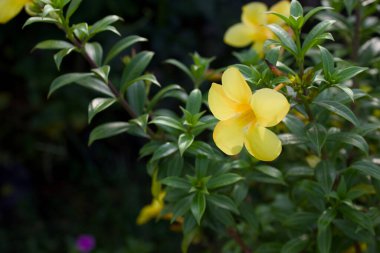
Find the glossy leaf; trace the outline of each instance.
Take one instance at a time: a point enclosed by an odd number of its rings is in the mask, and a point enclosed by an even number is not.
[[[244,178],[239,175],[234,173],[226,173],[218,176],[212,177],[207,183],[207,188],[210,189],[214,189],[230,185],[235,183],[243,179]]]
[[[272,25],[268,25],[268,28],[272,30],[272,31],[278,38],[281,42],[285,49],[289,51],[291,53],[295,55],[297,54],[297,47],[296,45],[289,34],[282,28],[279,25],[275,24],[270,24]]]
[[[110,25],[122,19],[121,17],[115,15],[111,15],[103,18],[95,23],[90,27],[89,32],[91,35],[92,36],[100,32],[108,30],[109,25]]]
[[[102,47],[99,43],[95,42],[93,43],[86,43],[85,46],[85,51],[92,60],[97,66],[101,66],[102,65],[103,51]]]
[[[60,49],[66,49],[73,48],[74,46],[74,45],[66,41],[60,40],[46,40],[41,42],[40,42],[33,48],[36,49],[49,49],[53,50]]]
[[[71,48],[69,48],[63,49],[59,51],[53,56],[57,69],[60,70],[60,68],[63,58],[68,55],[73,51],[76,49],[73,47]]]
[[[173,59],[169,59],[164,62],[175,66],[179,69],[183,71],[194,83],[195,81],[195,79],[193,75],[189,69],[188,67],[187,67],[182,63],[177,60]]]
[[[334,113],[335,113],[349,121],[356,126],[359,125],[359,122],[357,118],[353,112],[346,106],[338,102],[334,101],[322,100],[324,101],[314,101],[313,103],[318,105]]]
[[[353,169],[358,171],[365,176],[370,176],[378,180],[380,180],[380,166],[377,165],[367,160],[364,160],[353,163],[350,167],[350,169]]]
[[[82,1],[83,0],[71,0],[70,3],[70,4],[67,10],[66,15],[66,19],[69,20],[71,16],[75,13]]]
[[[328,81],[330,80],[335,68],[334,65],[334,60],[332,54],[325,48],[321,46],[319,46],[319,47],[321,54],[322,63],[323,67],[323,71],[324,75]]]
[[[197,192],[194,197],[191,206],[191,211],[198,225],[200,225],[201,221],[201,220],[206,209],[206,199],[204,193],[200,192]]]
[[[97,78],[93,77],[93,73],[91,76],[77,80],[75,82],[84,87],[98,92],[111,97],[115,97],[115,96],[107,85],[102,81]]]
[[[162,126],[171,128],[182,131],[186,131],[186,130],[179,121],[174,119],[170,117],[164,116],[157,116],[159,117],[155,117],[152,121],[150,121],[151,124],[155,124],[159,126]]]
[[[131,125],[127,122],[113,122],[109,123],[106,123],[96,127],[96,128],[91,131],[88,145],[91,145],[94,141],[102,139],[121,134],[122,133],[127,132],[130,126]]]
[[[239,214],[238,208],[232,199],[224,195],[216,194],[212,194],[207,196],[207,201],[211,202],[214,205],[220,208],[228,210],[234,212],[235,214]]]
[[[94,74],[91,73],[69,73],[60,76],[53,80],[53,81],[50,86],[48,96],[49,98],[51,94],[60,88],[69,84],[70,84],[74,83],[80,80],[85,78],[90,77]]]
[[[124,50],[136,43],[139,42],[143,42],[148,40],[144,38],[139,36],[133,35],[131,36],[129,36],[119,41],[111,48],[106,57],[104,62],[105,64],[109,63],[112,59]]]
[[[177,144],[176,146],[175,144],[168,142],[166,142],[166,143],[160,146],[153,154],[152,159],[151,157],[151,162],[153,162],[168,156],[172,154],[178,150]]]
[[[351,66],[346,68],[337,70],[334,74],[332,78],[334,79],[336,83],[340,83],[351,79],[357,75],[367,70],[368,68],[363,67]]]
[[[181,156],[182,156],[185,151],[190,147],[194,140],[194,135],[190,134],[189,134],[184,133],[180,135],[178,139],[178,146]]]
[[[301,250],[304,250],[308,244],[308,242],[307,237],[300,237],[289,240],[286,244],[285,243],[281,250],[281,253],[299,253],[303,251]]]
[[[191,188],[191,185],[189,181],[185,179],[180,177],[172,176],[173,177],[168,177],[163,179],[160,181],[161,183],[170,187],[181,189],[188,190]]]
[[[202,101],[202,94],[200,90],[198,89],[194,89],[190,94],[186,103],[186,110],[193,114],[199,113],[201,107]]]
[[[365,139],[361,136],[359,134],[346,132],[338,132],[340,133],[329,134],[328,139],[329,141],[337,143],[343,143],[348,144],[354,146],[358,148],[366,154],[368,154],[369,150],[369,147]]]
[[[309,49],[310,49],[314,46],[315,46],[318,41],[318,36],[322,35],[335,21],[333,20],[325,20],[314,26],[314,27],[307,35],[302,45],[302,51],[304,55]]]
[[[92,118],[98,113],[106,109],[116,102],[116,99],[112,98],[94,98],[90,103],[88,109],[88,123],[91,123]]]

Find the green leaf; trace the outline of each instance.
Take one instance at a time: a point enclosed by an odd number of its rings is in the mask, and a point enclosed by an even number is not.
[[[104,63],[106,64],[109,62],[116,56],[124,50],[136,43],[139,42],[143,42],[148,40],[144,38],[139,36],[133,35],[131,36],[129,36],[119,41],[111,48],[106,57]]]
[[[85,50],[85,51],[94,62],[97,66],[101,66],[102,64],[103,51],[102,47],[99,43],[95,42],[93,43],[86,43],[84,48]]]
[[[325,160],[321,161],[321,163],[320,161],[315,169],[315,173],[317,181],[318,181],[323,189],[324,189],[325,193],[329,193],[331,191],[336,175],[336,171],[334,166],[331,161]]]
[[[284,178],[283,180],[283,175],[281,171],[271,166],[263,165],[259,166],[256,166],[255,169],[256,170],[268,176],[276,179],[284,183],[285,183]]]
[[[206,199],[204,193],[200,192],[197,192],[193,199],[191,206],[191,211],[198,225],[200,225],[201,221],[202,218],[206,208]]]
[[[296,134],[279,134],[278,136],[281,141],[282,145],[289,145],[302,144],[306,143],[307,140],[302,136],[300,136]]]
[[[319,46],[319,47],[321,54],[323,68],[323,72],[326,79],[326,80],[330,81],[331,77],[334,72],[334,61],[333,57],[329,51],[325,48],[321,46]]]
[[[350,166],[350,169],[353,169],[358,171],[365,176],[370,176],[378,180],[380,180],[380,167],[375,164],[371,162],[366,160],[364,160],[356,162]]]
[[[361,125],[357,127],[353,130],[356,132],[360,135],[363,136],[365,136],[370,133],[379,129],[380,129],[380,123],[365,123],[363,124],[359,124]]]
[[[281,42],[284,48],[288,51],[294,55],[298,54],[297,53],[297,47],[296,45],[289,34],[282,28],[279,25],[275,24],[272,24],[268,25],[268,27],[278,38]]]
[[[22,29],[27,26],[35,23],[45,23],[58,24],[58,22],[57,20],[53,18],[43,17],[31,17],[27,19],[27,20],[24,24],[22,28]]]
[[[298,253],[305,249],[308,244],[309,241],[308,241],[307,237],[301,237],[303,236],[296,238],[292,239],[285,244],[284,245],[281,250],[281,253]]]
[[[354,113],[346,106],[338,102],[334,101],[322,100],[324,101],[314,101],[313,103],[318,105],[334,113],[335,113],[349,121],[356,126],[359,125],[359,122]]]
[[[353,222],[370,232],[373,236],[375,234],[373,226],[373,222],[370,217],[366,215],[366,214],[355,209],[345,204],[339,207],[339,211],[342,213],[344,218]]]
[[[75,36],[81,41],[87,41],[89,38],[88,24],[84,22],[76,24],[75,23],[72,27],[72,30]]]
[[[184,133],[180,135],[178,139],[178,146],[181,156],[182,156],[185,151],[190,147],[194,140],[194,135],[185,133]]]
[[[59,49],[69,49],[74,47],[74,45],[66,41],[60,40],[46,40],[41,42],[40,42],[35,46],[33,50],[36,49],[50,49],[54,50]]]
[[[334,84],[334,86],[338,88],[344,92],[348,95],[352,102],[354,102],[354,94],[353,90],[342,84]]]
[[[121,80],[121,90],[124,91],[131,85],[133,84],[131,81],[141,76],[152,59],[154,55],[154,53],[149,51],[142,51],[134,56],[124,69]]]
[[[145,110],[145,102],[147,99],[147,93],[145,84],[140,81],[128,87],[127,92],[127,100],[135,113],[138,115],[144,114]]]
[[[75,47],[71,48],[69,48],[60,50],[60,51],[53,55],[55,56],[53,57],[56,65],[57,69],[60,70],[60,66],[62,61],[64,57],[71,53],[71,52],[75,50]]]
[[[358,198],[364,195],[371,195],[376,193],[374,186],[367,184],[361,184],[351,187],[350,190],[347,192],[346,197],[348,199],[353,200]]]
[[[191,154],[197,156],[197,155],[201,155],[205,156],[209,158],[215,158],[215,153],[212,147],[208,144],[204,142],[195,140],[191,146],[189,147],[187,151]]]
[[[243,179],[245,179],[244,178],[237,174],[233,173],[226,173],[218,176],[212,177],[207,183],[207,188],[210,189],[214,189],[226,186],[232,184],[233,184]]]
[[[181,244],[181,249],[182,253],[187,253],[188,251],[189,246],[199,233],[198,230],[200,229],[196,228],[194,228],[188,232],[184,234]],[[185,219],[185,224],[186,222],[186,220],[190,220],[189,219]]]
[[[195,114],[199,113],[201,107],[202,101],[202,94],[200,90],[198,89],[194,89],[190,94],[186,103],[186,110],[190,112],[191,114]]]
[[[224,195],[216,194],[212,194],[207,196],[207,201],[220,208],[228,210],[234,212],[235,214],[239,214],[238,208],[232,199]]]
[[[340,83],[351,79],[357,75],[367,70],[369,68],[355,66],[351,66],[346,68],[337,70],[333,75],[332,78],[336,83]]]
[[[325,229],[318,229],[317,238],[318,253],[330,253],[331,248],[332,236],[331,228],[329,227]]]
[[[283,121],[286,126],[292,133],[297,135],[300,136],[305,135],[305,124],[297,117],[291,114],[288,114],[283,120]]]
[[[195,170],[196,176],[199,180],[200,179],[204,178],[207,174],[208,167],[209,163],[209,159],[205,156],[199,155],[196,156],[195,165]]]
[[[78,8],[81,3],[82,0],[71,0],[70,3],[70,4],[67,10],[66,15],[66,20],[69,20],[70,18],[75,12]]]
[[[174,84],[170,85],[169,85],[161,89],[155,95],[150,101],[147,107],[147,111],[151,111],[158,102],[164,98],[169,97],[174,97],[179,99],[183,101],[187,100],[187,95],[181,86]]]
[[[178,150],[178,146],[172,143],[168,142],[166,142],[166,143],[160,146],[153,154],[152,159],[151,157],[151,162],[153,162],[168,156],[172,154]]]
[[[195,79],[193,75],[189,69],[188,67],[187,67],[182,63],[174,59],[169,59],[164,62],[175,66],[181,70],[195,83]]]
[[[58,89],[69,84],[74,83],[80,80],[85,78],[90,77],[94,74],[91,73],[69,73],[60,76],[53,80],[52,84],[50,86],[49,90],[48,97],[50,97],[50,95]]]
[[[292,0],[291,2],[290,9],[290,15],[296,18],[304,16],[303,15],[303,9],[301,4],[296,0]]]
[[[318,36],[322,35],[335,21],[333,20],[325,20],[314,26],[314,27],[307,35],[302,45],[302,53],[305,54],[306,54],[306,52],[318,43]]]
[[[171,219],[171,222],[173,222],[179,217],[181,217],[190,210],[191,204],[194,196],[192,195],[190,196],[188,196],[176,202],[173,207],[172,210],[173,215]]]
[[[90,103],[88,109],[88,123],[91,123],[92,118],[98,113],[106,109],[116,102],[117,100],[113,98],[94,98]]]
[[[339,132],[337,133],[329,134],[328,138],[328,142],[329,141],[336,143],[340,143],[338,142],[345,143],[351,145],[352,145],[358,148],[366,154],[368,154],[369,148],[369,147],[365,139],[361,136],[359,134],[346,132]]]
[[[333,8],[325,6],[321,6],[313,8],[304,16],[304,23],[305,23],[313,16],[319,12],[325,10],[329,10],[333,9]]]
[[[106,83],[108,83],[108,78],[110,70],[110,66],[106,65],[95,69],[90,70],[97,75],[99,77]]]
[[[75,82],[84,87],[101,93],[108,96],[115,98],[115,96],[107,85],[102,81],[97,78],[90,76],[91,77],[84,78],[77,80]]]
[[[306,176],[313,176],[314,174],[314,170],[309,167],[305,166],[295,166],[286,171],[286,177],[292,177],[301,176],[299,177]]]
[[[109,26],[110,25],[120,20],[124,20],[120,17],[115,15],[109,15],[111,16],[107,16],[93,24],[90,28],[89,33],[91,36],[91,37],[100,32],[108,30]]]
[[[88,145],[90,145],[95,141],[97,140],[106,138],[120,134],[128,131],[130,124],[127,122],[112,122],[110,123],[106,123],[99,126],[92,130],[90,134],[89,141]]]
[[[168,177],[163,179],[160,181],[161,183],[170,187],[175,188],[181,189],[188,190],[191,188],[191,185],[189,181],[185,179],[180,177],[172,176],[173,177]]]
[[[164,116],[157,116],[151,121],[150,122],[151,124],[155,124],[159,126],[167,127],[171,128],[185,132],[186,130],[179,121],[174,119],[170,117]]]
[[[335,218],[337,214],[336,210],[330,208],[326,210],[320,215],[320,216],[318,220],[318,229],[324,230],[328,228]]]
[[[322,125],[318,124],[311,124],[309,128],[306,133],[307,138],[310,142],[311,146],[316,152],[319,157],[321,155],[321,151],[324,145],[327,138],[327,132],[326,128]]]

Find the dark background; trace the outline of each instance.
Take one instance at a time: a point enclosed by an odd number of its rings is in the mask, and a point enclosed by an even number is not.
[[[44,51],[30,51],[35,44],[46,39],[64,39],[64,35],[52,25],[38,24],[21,29],[27,15],[23,12],[7,24],[0,26],[0,216],[0,252],[72,252],[75,239],[79,234],[85,233],[94,235],[97,241],[97,252],[179,252],[181,234],[170,231],[167,221],[138,226],[134,224],[139,210],[151,201],[150,190],[150,180],[145,171],[143,161],[137,161],[138,148],[143,144],[142,140],[125,135],[97,142],[90,147],[86,146],[90,129],[102,122],[128,120],[128,116],[116,105],[109,110],[96,116],[91,125],[87,125],[87,105],[96,94],[73,85],[58,91],[51,98],[47,99],[48,88],[52,80],[62,73],[88,71],[88,65],[77,55],[72,55],[64,59],[61,72],[57,72],[51,53]],[[117,14],[125,19],[116,25],[124,36],[135,34],[148,38],[149,42],[135,46],[137,50],[151,50],[155,52],[154,60],[148,68],[163,85],[176,83],[188,88],[190,83],[180,71],[163,63],[164,59],[175,58],[186,63],[190,63],[189,53],[197,52],[206,57],[218,57],[211,67],[225,66],[236,61],[230,53],[236,50],[223,44],[223,34],[229,26],[240,21],[241,6],[250,1],[224,0],[147,0],[143,1],[121,0],[84,0],[80,8],[71,22],[85,21],[91,24],[105,15]],[[94,38],[103,44],[105,51],[120,38],[111,33],[105,33]],[[304,6],[316,5],[316,1],[301,1]],[[113,72],[118,72],[122,65],[116,62]],[[264,1],[270,5],[278,1]]]

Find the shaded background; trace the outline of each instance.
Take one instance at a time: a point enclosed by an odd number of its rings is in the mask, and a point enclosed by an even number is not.
[[[142,140],[125,135],[97,142],[88,148],[87,143],[90,130],[100,123],[113,120],[128,120],[128,116],[116,105],[96,117],[91,125],[87,125],[87,104],[96,95],[90,91],[71,86],[56,92],[50,99],[46,98],[51,81],[62,73],[87,71],[89,66],[75,53],[64,59],[60,74],[56,69],[51,52],[30,51],[37,42],[47,39],[64,39],[63,35],[53,25],[37,24],[21,30],[27,15],[23,13],[7,24],[0,26],[0,193],[0,252],[73,252],[74,239],[82,233],[91,234],[97,239],[96,252],[179,252],[181,235],[171,231],[166,220],[137,227],[135,220],[142,206],[151,202],[150,181],[142,161],[136,161],[139,147],[143,144]],[[137,1],[127,0],[84,0],[80,8],[73,18],[72,22],[86,21],[91,24],[105,15],[115,14],[124,18],[125,22],[116,24],[123,36],[135,34],[148,38],[149,42],[135,46],[137,50],[153,50],[156,54],[149,68],[163,85],[174,83],[187,87],[190,83],[182,73],[173,67],[163,64],[164,59],[175,58],[186,63],[190,62],[189,54],[196,51],[205,57],[218,56],[212,67],[220,67],[236,61],[230,54],[234,49],[223,44],[223,34],[228,27],[240,20],[241,6],[250,1],[224,0],[141,0]],[[105,50],[109,49],[119,38],[111,33],[105,33],[94,38],[103,44]],[[317,5],[316,1],[301,1],[304,6]],[[115,64],[113,71],[120,70],[122,64]],[[278,1],[264,1],[270,5]]]

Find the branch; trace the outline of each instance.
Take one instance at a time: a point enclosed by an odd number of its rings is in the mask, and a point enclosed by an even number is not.
[[[245,243],[235,229],[231,228],[227,230],[227,231],[231,238],[235,240],[236,242],[240,247],[243,253],[252,253],[252,251]]]

